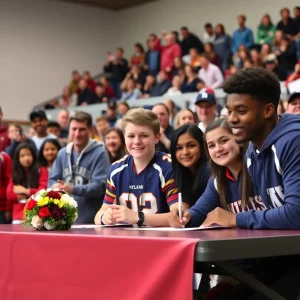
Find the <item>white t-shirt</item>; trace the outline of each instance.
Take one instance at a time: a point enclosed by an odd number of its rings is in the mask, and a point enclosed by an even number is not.
[[[48,134],[47,136],[41,138],[37,136],[34,136],[30,139],[34,142],[37,149],[39,151],[43,143],[46,139],[57,139],[57,137],[56,136],[52,134]]]

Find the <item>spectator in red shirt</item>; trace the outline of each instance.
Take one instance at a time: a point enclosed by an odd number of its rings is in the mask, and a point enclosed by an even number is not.
[[[144,48],[141,43],[136,43],[134,47],[135,47],[135,51],[132,57],[131,58],[130,65],[132,66],[136,65],[137,66],[142,66],[144,63],[145,57],[145,53]]]
[[[163,47],[160,43],[162,39],[157,39],[155,42],[155,49],[161,52],[161,63],[160,68],[161,70],[166,72],[170,75],[172,71],[175,57],[181,57],[181,49],[179,45],[177,44],[175,39],[173,35],[166,32],[162,32],[162,37],[166,38],[165,39],[165,44]]]
[[[23,212],[27,199],[31,196],[35,194],[38,190],[47,188],[48,173],[47,168],[43,167],[39,167],[37,162],[36,151],[32,146],[27,143],[21,143],[16,149],[13,160],[13,169],[12,176],[9,181],[7,188],[7,199],[10,203],[13,209],[13,224],[18,224],[22,222],[23,216]]]
[[[109,81],[107,77],[103,76],[104,77],[101,77],[99,81],[100,81],[100,85],[101,83],[102,85],[105,89],[105,95],[106,93],[109,97],[110,98],[114,98],[115,96],[113,89],[110,85]]]
[[[10,145],[10,139],[8,137],[8,128],[7,124],[3,124],[2,121],[3,115],[1,107],[0,108],[0,152],[5,150],[6,147]]]
[[[96,85],[95,81],[91,78],[91,75],[89,71],[85,71],[83,75],[83,79],[85,79],[88,87],[93,91],[91,92],[95,92]]]
[[[3,152],[1,153],[0,154],[0,224],[7,224],[11,222],[11,207],[7,201],[6,192],[7,187],[10,179],[11,177],[12,168],[11,164],[11,160],[8,154],[7,154]]]

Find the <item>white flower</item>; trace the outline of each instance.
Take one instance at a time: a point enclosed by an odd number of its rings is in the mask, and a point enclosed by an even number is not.
[[[55,228],[57,226],[55,225],[50,225],[47,220],[44,224],[44,226],[47,230],[51,230]]]
[[[31,224],[34,228],[41,229],[43,227],[43,223],[42,219],[38,216],[37,215],[33,217],[31,223]]]
[[[72,209],[72,207],[77,208],[77,206],[78,206],[76,201],[75,201],[73,197],[71,197],[67,194],[64,194],[62,195],[60,200],[65,204],[69,205]]]
[[[40,200],[43,198],[42,195],[38,194],[34,196],[34,200],[38,202]]]

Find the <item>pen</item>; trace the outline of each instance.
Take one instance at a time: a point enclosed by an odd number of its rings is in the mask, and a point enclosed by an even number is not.
[[[178,193],[178,201],[179,207],[178,205],[179,213],[179,218],[182,219],[182,194],[180,193]]]

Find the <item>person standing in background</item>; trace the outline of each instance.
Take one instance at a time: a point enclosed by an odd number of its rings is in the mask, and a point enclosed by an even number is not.
[[[6,147],[10,145],[10,139],[8,137],[8,126],[2,122],[3,115],[1,106],[0,108],[0,151],[4,151]]]

